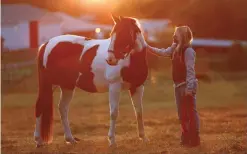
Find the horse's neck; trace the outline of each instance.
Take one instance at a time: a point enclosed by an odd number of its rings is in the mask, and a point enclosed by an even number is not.
[[[130,59],[130,61],[128,67],[123,67],[121,71],[122,79],[125,81],[130,83],[131,85],[131,87],[138,87],[142,85],[146,80],[148,75],[148,67],[146,59],[146,43],[142,34],[137,34],[136,47],[135,51],[131,54]]]
[[[137,36],[136,41],[136,45],[135,49],[137,52],[141,52],[146,51],[144,49],[146,48],[147,44],[145,40],[143,35],[140,33],[138,33]]]
[[[146,61],[146,48],[147,44],[142,34],[140,33],[138,33],[137,36],[135,49],[133,50],[135,50],[132,55],[131,58],[132,62],[135,61],[138,63],[145,63]]]

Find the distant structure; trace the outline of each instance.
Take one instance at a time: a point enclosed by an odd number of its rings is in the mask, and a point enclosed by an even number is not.
[[[171,23],[172,22],[168,19],[139,19],[140,25],[141,23],[141,28],[143,29],[144,33],[145,36],[147,41],[151,42],[155,42],[160,41],[155,37],[157,33],[162,32],[163,32],[168,29]]]
[[[65,13],[59,12],[50,12],[47,10],[36,7],[31,5],[25,4],[2,4],[2,37],[5,38],[5,47],[11,50],[14,50],[26,48],[36,48],[43,43],[52,37],[59,35],[66,34],[74,34],[78,33],[84,36],[89,37],[95,36],[96,28],[100,28],[102,34],[104,31],[108,31],[113,27],[111,25],[96,24],[90,21],[95,17],[86,15],[82,15],[78,18],[75,18]]]
[[[80,17],[76,18],[62,12],[51,12],[45,9],[43,9],[27,4],[2,4],[2,22],[1,37],[4,38],[4,48],[9,49],[4,51],[11,51],[26,48],[36,48],[43,43],[48,40],[52,37],[64,34],[72,34],[84,36],[91,38],[100,39],[107,38],[112,28],[113,24],[104,24],[100,23],[102,19],[97,19],[97,17],[92,15],[86,14],[82,14]],[[173,31],[174,27],[169,19],[138,19],[144,32],[145,38],[148,42],[152,43],[159,42],[157,35],[165,31]],[[230,40],[219,40],[199,38],[195,38],[192,44],[195,47],[214,47],[218,48],[220,47],[227,48],[231,46],[234,41]],[[240,41],[240,43],[246,45],[246,42]]]
[[[44,38],[49,38],[53,36],[61,34],[61,31],[59,27],[59,23],[63,21],[60,18],[56,16],[44,9],[37,8],[27,4],[2,4],[2,35],[5,39],[5,46],[11,50],[26,48],[31,48],[36,47],[42,43]]]

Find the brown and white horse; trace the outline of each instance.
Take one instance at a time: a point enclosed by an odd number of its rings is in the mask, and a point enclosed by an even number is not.
[[[52,38],[47,42],[42,45],[39,49],[38,56],[39,90],[36,105],[36,125],[34,135],[37,148],[45,143],[51,143],[52,139],[53,109],[53,85],[59,86],[61,90],[61,96],[59,106],[60,115],[64,130],[65,141],[73,144],[80,140],[72,135],[69,123],[68,116],[69,104],[73,96],[75,87],[79,88],[85,91],[93,93],[98,93],[109,92],[110,114],[110,126],[108,135],[110,146],[116,146],[115,135],[115,126],[118,115],[119,99],[121,91],[125,90],[129,90],[134,108],[136,113],[139,137],[145,141],[148,140],[144,132],[142,99],[144,90],[144,83],[148,75],[148,70],[146,60],[146,43],[144,39],[139,25],[137,20],[133,18],[112,16],[115,23],[110,38],[99,40],[88,39],[84,37],[72,35],[63,35]]]

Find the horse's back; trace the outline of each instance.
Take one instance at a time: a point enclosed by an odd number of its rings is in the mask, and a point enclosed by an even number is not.
[[[108,82],[105,77],[105,73],[107,65],[106,61],[108,48],[110,43],[110,39],[106,39],[104,40],[91,40],[85,43],[85,48],[82,54],[81,59],[81,66],[83,66],[83,70],[79,71],[82,72],[82,73],[79,78],[77,83],[77,87],[84,90],[89,89],[85,91],[92,92],[104,92],[108,91]]]
[[[82,46],[80,47],[83,48],[83,45],[85,41],[85,37],[78,36],[74,35],[59,35],[61,36],[57,36],[50,39],[47,44],[44,55],[44,66],[46,67],[48,61],[48,58],[50,58],[50,55],[54,55],[58,56],[63,54],[67,52],[69,52],[69,54],[75,54],[72,52],[79,52],[78,50],[78,46]],[[61,48],[64,48],[62,51]]]
[[[104,75],[106,68],[107,64],[105,60],[107,56],[107,52],[109,45],[110,41],[109,39],[101,40],[90,40],[85,37],[78,36],[72,35],[63,35],[52,38],[46,44],[45,51],[42,56],[43,61],[43,65],[49,74],[54,84],[59,85],[70,90],[76,86],[79,88],[89,92],[98,92],[107,91],[108,84],[106,80]]]

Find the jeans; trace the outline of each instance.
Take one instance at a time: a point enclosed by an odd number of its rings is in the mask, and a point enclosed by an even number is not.
[[[185,91],[186,85],[181,85],[183,86],[177,87],[175,89],[175,97],[177,108],[178,115],[181,126],[182,132],[185,133],[189,132],[190,133],[199,133],[199,117],[198,113],[196,109],[196,93],[193,93],[192,97],[191,95],[189,95],[185,96]]]

